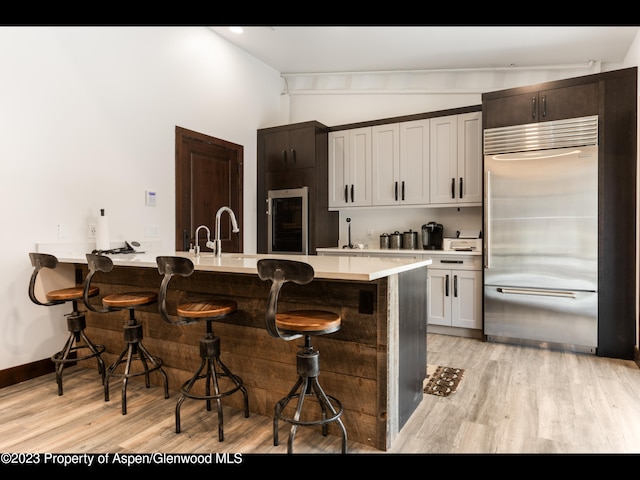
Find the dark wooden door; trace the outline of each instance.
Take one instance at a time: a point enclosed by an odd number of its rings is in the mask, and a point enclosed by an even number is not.
[[[226,206],[232,209],[236,217],[240,230],[238,234],[232,234],[230,216],[226,213],[222,213],[220,234],[223,252],[243,252],[243,146],[178,127],[176,127],[176,167],[175,171],[176,191],[176,230],[175,235],[177,251],[187,251],[191,244],[198,244],[203,252],[211,251],[206,245],[206,232],[201,229],[198,241],[194,238],[197,226],[206,225],[210,230],[212,241],[215,234],[215,217],[219,207]]]

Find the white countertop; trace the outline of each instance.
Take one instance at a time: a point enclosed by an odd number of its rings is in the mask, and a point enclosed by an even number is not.
[[[382,249],[376,248],[354,249],[333,247],[331,248],[317,248],[317,252],[336,253],[342,253],[346,255],[351,252],[361,254],[373,254],[377,255],[382,254],[388,254],[393,256],[422,255],[426,256],[439,255],[480,255],[483,253],[478,250],[469,251],[459,250],[435,250],[413,249]]]
[[[432,263],[430,258],[419,259],[395,257],[361,257],[306,255],[279,255],[224,253],[218,258],[208,252],[201,253],[199,258],[187,252],[150,252],[144,253],[108,255],[116,266],[128,266],[157,268],[156,257],[162,255],[185,256],[193,260],[196,270],[227,273],[252,274],[257,276],[257,261],[262,258],[281,258],[306,262],[313,266],[316,278],[343,280],[370,281],[417,268],[428,266]],[[59,262],[84,264],[88,263],[84,253],[72,254],[66,253],[57,255]]]

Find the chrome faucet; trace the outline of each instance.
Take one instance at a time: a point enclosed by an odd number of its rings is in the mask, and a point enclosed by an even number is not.
[[[213,249],[214,245],[211,241],[210,236],[210,232],[209,228],[205,225],[201,225],[196,229],[195,234],[195,241],[194,252],[195,256],[199,256],[200,252],[199,239],[199,232],[202,228],[206,230],[207,237],[206,246]]]
[[[228,206],[223,206],[218,210],[216,214],[215,225],[215,230],[214,251],[216,257],[220,257],[222,252],[221,246],[220,233],[220,219],[221,215],[225,210],[229,213],[232,224],[232,229],[233,233],[238,233],[239,231],[236,218],[234,213]]]

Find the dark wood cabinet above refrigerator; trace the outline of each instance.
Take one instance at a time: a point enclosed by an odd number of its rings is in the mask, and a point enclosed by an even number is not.
[[[484,128],[494,128],[595,115],[599,114],[598,92],[600,83],[589,76],[577,81],[573,79],[564,80],[543,86],[533,86],[488,93],[483,95],[483,110]]]
[[[337,247],[339,234],[339,213],[328,211],[328,127],[316,121],[310,121],[295,124],[259,129],[257,135],[257,253],[268,253],[268,215],[267,192],[270,190],[309,187],[308,200],[309,230],[308,234],[309,254],[316,254],[316,247]]]

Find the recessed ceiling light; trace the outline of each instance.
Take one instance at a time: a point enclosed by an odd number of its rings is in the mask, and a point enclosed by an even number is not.
[[[229,30],[234,33],[240,34],[243,33],[243,28],[241,27],[229,27]]]

